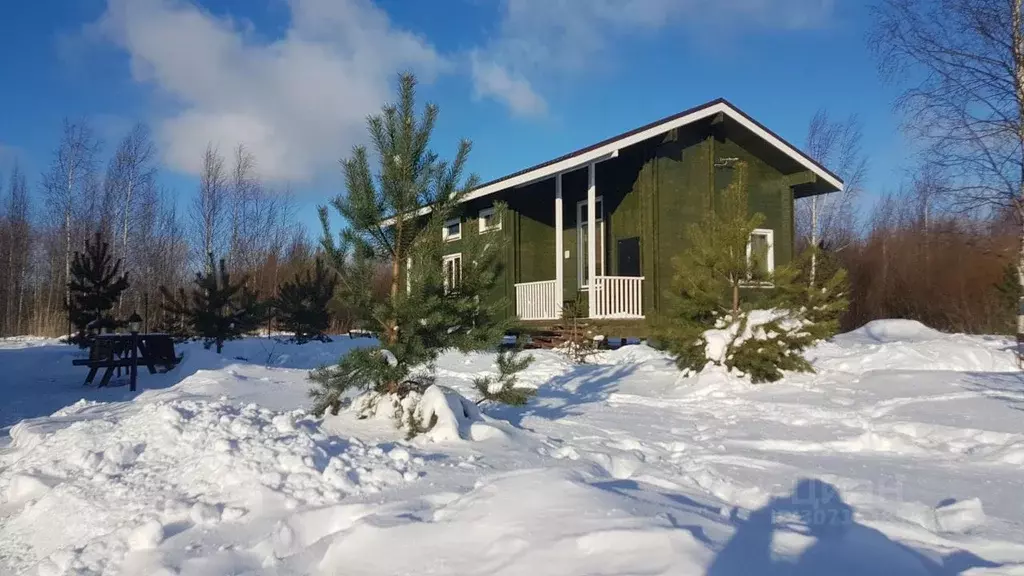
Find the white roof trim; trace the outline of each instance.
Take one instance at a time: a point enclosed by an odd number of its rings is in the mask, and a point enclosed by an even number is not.
[[[617,156],[619,150],[688,124],[722,113],[752,132],[839,190],[843,190],[843,183],[800,152],[754,122],[724,101],[712,105],[674,119],[658,124],[640,132],[629,135],[583,153],[552,164],[545,165],[512,177],[496,181],[472,191],[464,197],[463,202],[486,196],[504,190],[524,185],[578,169],[588,164],[604,161]],[[417,215],[424,215],[430,212],[429,207],[418,211]],[[391,218],[382,224],[389,225],[395,220]]]

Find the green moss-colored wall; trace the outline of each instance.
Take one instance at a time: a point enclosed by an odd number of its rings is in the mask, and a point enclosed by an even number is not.
[[[515,315],[514,286],[517,281],[516,265],[518,261],[515,239],[519,229],[519,216],[510,207],[500,230],[489,231],[484,233],[507,239],[504,254],[504,263],[496,286],[489,298],[492,302],[499,299],[505,299],[507,315]],[[460,217],[462,224],[462,238],[479,234],[479,211],[492,207],[496,201],[507,201],[508,192],[476,199],[462,205]],[[464,241],[460,239],[445,243],[443,250],[444,255],[462,253]]]
[[[656,150],[651,169],[653,181],[652,218],[653,229],[650,236],[653,240],[650,250],[654,265],[644,296],[650,295],[650,305],[646,307],[649,314],[662,309],[665,292],[670,289],[674,271],[673,259],[687,248],[687,230],[694,223],[698,222],[710,205],[711,191],[711,172],[713,147],[706,124],[698,124],[678,133],[668,135]]]
[[[764,152],[762,143],[738,141],[708,119],[621,150],[618,157],[596,165],[597,194],[603,198],[607,240],[604,249],[606,275],[619,275],[617,241],[640,236],[644,310],[648,318],[661,308],[674,273],[673,258],[687,249],[687,229],[712,207],[716,195],[731,182],[733,171],[715,166],[718,159],[737,158],[747,163],[751,211],[765,214],[765,227],[774,230],[776,266],[790,262],[793,256],[793,207],[792,174],[782,172]],[[564,296],[568,300],[587,294],[578,292],[577,205],[587,197],[587,167],[563,174],[563,244],[568,256],[555,254],[554,177],[467,203],[463,215],[463,235],[478,233],[477,214],[500,199],[510,206],[500,234],[507,236],[506,268],[497,296],[507,298],[509,315],[514,315],[515,284],[555,279],[555,267],[560,263],[564,272]],[[451,242],[449,253],[459,252],[460,242]]]
[[[715,141],[715,158],[737,158],[746,164],[747,170],[749,204],[751,213],[760,212],[766,217],[762,228],[774,230],[775,254],[775,265],[780,266],[788,263],[793,259],[794,242],[793,219],[793,195],[789,177],[746,148],[730,138],[719,137]],[[726,188],[732,180],[735,170],[732,166],[715,168],[715,185],[716,195]]]

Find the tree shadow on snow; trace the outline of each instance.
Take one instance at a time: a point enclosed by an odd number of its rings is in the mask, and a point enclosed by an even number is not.
[[[101,388],[96,387],[102,376],[102,370],[97,376],[92,386],[83,385],[89,368],[71,365],[73,359],[87,357],[88,352],[71,345],[49,344],[41,346],[0,349],[0,437],[6,433],[6,429],[24,419],[48,416],[61,409],[82,399],[100,402],[113,402],[129,400],[145,390],[168,388],[182,378],[181,373],[172,372],[165,374],[150,375],[145,367],[140,367],[138,379],[138,392],[130,392],[127,385],[128,377],[127,370],[122,370],[119,376],[115,373],[109,386]]]
[[[539,386],[536,395],[523,407],[517,407],[498,405],[488,408],[487,413],[492,416],[506,420],[520,428],[524,417],[536,417],[553,420],[580,413],[580,406],[606,400],[618,382],[635,372],[637,367],[634,363],[620,365],[578,365],[565,374],[555,377]]]
[[[1024,411],[1024,372],[977,372],[967,374],[967,380],[964,386],[968,390],[981,393],[989,398],[1004,401],[1013,409]]]
[[[954,576],[976,567],[996,567],[1000,566],[963,550],[943,557],[932,557],[892,540],[879,531],[854,521],[852,507],[845,503],[834,486],[817,479],[799,480],[791,495],[774,499],[742,520],[733,512],[731,521],[738,526],[736,532],[715,557],[707,572],[707,576],[747,576],[753,574],[775,576],[813,576],[827,574],[833,576],[874,576],[878,575],[921,576]],[[795,558],[775,558],[772,547],[773,539],[782,535],[783,542],[801,540],[800,534],[813,539],[812,543]]]

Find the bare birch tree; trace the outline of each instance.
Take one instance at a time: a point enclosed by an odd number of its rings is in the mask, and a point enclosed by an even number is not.
[[[1005,208],[1013,213],[1020,231],[1017,264],[1019,281],[1024,284],[1024,75],[1024,24],[1021,0],[883,0],[874,7],[875,27],[871,38],[884,76],[907,86],[897,103],[905,115],[906,129],[925,145],[923,155],[930,170],[942,175],[943,194],[956,209]],[[1024,298],[1018,313],[1018,334],[1024,334]]]
[[[234,270],[248,272],[253,265],[254,255],[248,241],[249,239],[248,227],[259,224],[249,221],[250,212],[256,189],[260,186],[255,171],[256,158],[241,144],[235,148],[231,179],[231,224],[228,257],[229,266]]]
[[[153,163],[155,152],[148,127],[141,123],[135,125],[119,144],[108,166],[107,179],[112,189],[117,208],[117,245],[120,249],[119,256],[127,267],[132,266],[129,256],[130,238],[140,196],[153,186],[156,173]]]
[[[797,205],[797,227],[800,238],[812,249],[809,282],[813,286],[816,280],[818,261],[818,248],[824,246],[833,251],[841,251],[854,239],[857,216],[856,201],[862,190],[867,168],[867,160],[861,149],[862,131],[860,120],[854,114],[842,122],[833,120],[826,110],[819,110],[813,117],[809,125],[805,148],[809,155],[823,165],[827,166],[843,179],[845,184],[843,191],[823,196],[816,195],[800,200]]]
[[[287,190],[283,192],[268,187],[261,179],[257,170],[257,160],[242,144],[235,149],[231,180],[231,225],[228,263],[232,269],[246,273],[253,288],[261,292],[272,293],[277,283],[277,263],[283,256],[284,250],[294,226],[294,210],[292,194]]]
[[[99,145],[90,126],[85,121],[73,122],[65,119],[61,141],[54,153],[50,168],[43,174],[42,183],[44,197],[52,222],[59,222],[60,231],[64,241],[63,248],[63,257],[64,269],[61,282],[64,286],[64,306],[68,307],[70,300],[70,293],[67,285],[70,269],[74,233],[77,222],[76,213],[80,206],[79,201],[88,195],[90,186],[95,183],[95,163]]]
[[[220,253],[223,246],[226,222],[228,215],[229,178],[224,166],[224,160],[215,147],[210,143],[204,153],[198,193],[193,202],[190,215],[193,241],[198,253],[194,255],[199,263],[206,262],[209,254]]]

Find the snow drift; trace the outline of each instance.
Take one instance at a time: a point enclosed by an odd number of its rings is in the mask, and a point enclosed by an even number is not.
[[[944,334],[912,320],[877,320],[849,333],[842,334],[808,352],[807,356],[818,369],[848,372],[859,372],[878,369],[895,370],[942,370],[964,372],[1014,372],[1019,370],[1014,352],[1015,342],[1008,338],[971,336],[959,334]]]
[[[0,445],[0,574],[84,575],[137,574],[168,576],[355,574],[705,574],[721,576],[812,574],[1012,574],[1024,565],[1024,514],[1019,495],[1024,479],[1024,386],[1006,338],[941,334],[912,322],[882,320],[810,350],[817,374],[792,375],[776,383],[753,385],[720,368],[683,378],[665,354],[640,345],[597,354],[589,365],[575,366],[552,351],[535,351],[536,361],[520,378],[538,392],[523,408],[488,405],[476,414],[473,378],[493,371],[495,354],[447,354],[438,359],[437,386],[420,400],[421,416],[436,421],[433,435],[407,442],[391,415],[359,421],[351,411],[320,420],[307,415],[308,369],[368,340],[294,346],[256,338],[229,343],[222,358],[193,343],[182,345],[186,361],[169,374],[142,376],[140,394],[81,387],[82,371],[69,365],[79,351],[40,339],[0,343],[0,360],[8,370],[0,384],[0,415],[10,427],[7,446]]]

